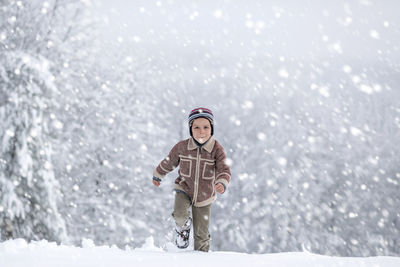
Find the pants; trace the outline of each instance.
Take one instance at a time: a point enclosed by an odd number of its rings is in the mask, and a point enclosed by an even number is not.
[[[208,252],[209,248],[210,238],[209,229],[209,222],[211,210],[211,204],[207,206],[201,207],[196,207],[191,205],[191,201],[187,195],[181,192],[176,192],[175,199],[174,210],[172,215],[175,220],[175,222],[178,227],[182,227],[190,217],[190,213],[189,209],[192,208],[194,239],[194,249],[200,251]]]

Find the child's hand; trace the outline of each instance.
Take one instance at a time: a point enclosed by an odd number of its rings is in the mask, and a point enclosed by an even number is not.
[[[218,193],[220,194],[224,193],[225,189],[223,185],[221,183],[217,183],[219,184],[216,184],[215,188]]]
[[[153,177],[152,183],[153,181],[154,186],[159,187],[161,183],[161,179],[157,177]]]

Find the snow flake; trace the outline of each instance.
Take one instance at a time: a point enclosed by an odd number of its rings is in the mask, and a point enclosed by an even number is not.
[[[249,27],[251,30],[254,26],[254,22],[251,20],[247,20],[245,24],[248,29]]]
[[[3,31],[0,35],[0,40],[3,41],[7,38],[7,36]]]
[[[134,42],[138,43],[141,42],[141,38],[140,37],[135,35],[136,36],[132,36],[134,37],[132,38]]]
[[[387,216],[388,218],[390,214],[388,210],[384,209],[382,211],[382,215],[387,218]]]
[[[192,13],[189,17],[190,20],[195,20],[199,15],[199,13],[200,12],[196,11]]]
[[[254,107],[254,105],[252,101],[247,100],[241,105],[243,109],[253,109]]]
[[[279,157],[278,159],[278,163],[282,166],[286,166],[287,164],[287,159],[283,157]]]
[[[257,138],[262,141],[264,141],[266,137],[266,135],[264,133],[260,132],[257,134]]]
[[[30,136],[34,138],[38,136],[38,133],[36,129],[34,128],[30,130]]]
[[[344,65],[342,69],[345,73],[351,73],[352,69],[349,65]]]
[[[327,98],[330,96],[329,89],[328,87],[324,86],[323,86],[319,88],[319,93],[323,96]]]
[[[138,137],[136,133],[133,133],[128,135],[128,139],[132,139],[133,140],[137,139],[137,137]]]
[[[363,184],[360,186],[361,190],[365,191],[367,188],[368,187],[364,184]]]
[[[388,21],[384,21],[384,24],[383,22],[384,27],[389,27],[389,25],[390,25]]]
[[[311,89],[314,90],[318,89],[318,86],[314,83],[313,82],[310,86]]]
[[[354,75],[352,78],[352,80],[354,84],[358,84],[361,80],[361,79],[358,75]]]
[[[233,162],[234,161],[230,158],[227,158],[226,157],[225,162],[228,166],[232,166]]]
[[[387,180],[387,182],[392,184],[397,185],[399,184],[398,181],[395,180],[390,177],[389,177],[385,180]]]
[[[377,156],[375,157],[370,157],[368,158],[368,162],[369,162],[373,165],[377,165],[379,160],[379,157]]]
[[[284,78],[288,78],[289,76],[289,74],[287,70],[283,68],[281,68],[278,73],[280,77]]]
[[[354,136],[358,136],[363,135],[363,132],[359,129],[355,127],[351,127],[350,130],[351,134]]]
[[[358,214],[357,213],[349,212],[348,216],[350,217],[348,218],[354,218],[358,217]]]
[[[381,85],[377,84],[373,84],[373,87],[374,91],[378,93],[382,91],[382,89]]]
[[[375,30],[371,30],[370,33],[371,38],[376,39],[380,39],[379,33]]]
[[[15,133],[9,129],[7,131],[6,129],[6,134],[11,137],[14,137],[15,135]]]
[[[52,166],[50,162],[49,161],[45,161],[44,166],[44,168],[48,170],[52,168]]]
[[[303,188],[307,190],[310,186],[309,183],[305,182],[304,184],[303,182]]]
[[[311,144],[315,143],[316,141],[315,137],[311,136],[310,135],[307,139],[307,141]]]
[[[354,239],[352,239],[350,240],[351,244],[356,245],[360,244],[359,243],[358,240]]]
[[[239,180],[243,181],[244,180],[248,179],[249,177],[248,173],[240,173],[238,176]]]
[[[374,89],[370,86],[365,84],[361,84],[359,88],[360,91],[367,94],[371,95],[374,91]]]
[[[15,23],[17,19],[16,20],[16,16],[13,16],[9,18],[8,21],[11,25],[12,24]]]
[[[257,21],[256,25],[257,29],[261,30],[262,29],[265,27],[265,22],[263,21]]]
[[[69,164],[65,166],[67,167],[66,168],[67,172],[70,172],[72,168],[73,167]]]
[[[342,54],[343,52],[341,44],[338,42],[337,42],[333,44],[332,43],[331,48],[332,50],[339,54]]]
[[[79,190],[79,186],[75,184],[73,187],[74,192],[75,191],[78,191]]]
[[[223,14],[221,10],[215,10],[214,13],[214,17],[218,19],[222,17]]]
[[[63,127],[63,123],[62,123],[58,120],[54,120],[52,124],[55,129],[61,130]]]

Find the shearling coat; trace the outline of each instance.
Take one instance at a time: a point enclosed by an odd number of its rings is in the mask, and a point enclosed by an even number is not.
[[[174,146],[167,156],[156,168],[153,173],[154,176],[162,179],[165,175],[173,170],[179,165],[179,175],[175,181],[175,189],[183,191],[190,197],[193,205],[197,207],[202,207],[210,204],[216,199],[215,184],[222,183],[227,189],[231,176],[230,169],[225,161],[226,155],[222,146],[211,136],[209,140],[203,145],[199,147],[192,138],[181,141]]]

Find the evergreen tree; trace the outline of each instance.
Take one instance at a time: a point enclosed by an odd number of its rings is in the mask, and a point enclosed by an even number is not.
[[[49,135],[51,119],[51,97],[57,90],[52,81],[52,76],[48,69],[50,63],[42,57],[35,58],[22,52],[3,52],[0,62],[2,77],[0,85],[5,93],[6,99],[0,107],[0,118],[2,118],[2,129],[5,129],[0,134],[1,145],[0,158],[0,212],[1,239],[15,238],[59,240],[65,240],[66,234],[65,224],[58,210],[57,205],[59,197],[59,184],[55,178],[52,163],[52,148],[49,140]]]

